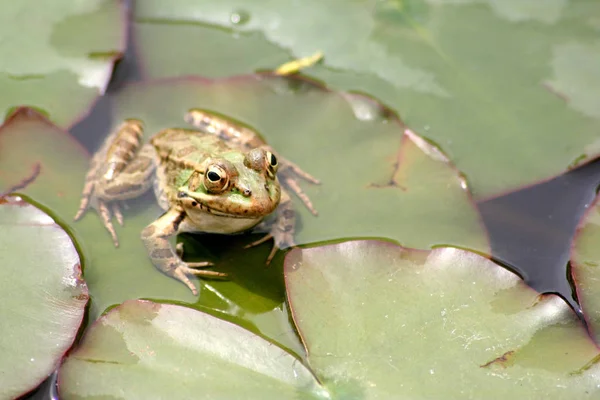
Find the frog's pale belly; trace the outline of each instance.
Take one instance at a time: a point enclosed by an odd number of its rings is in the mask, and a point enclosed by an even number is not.
[[[233,218],[229,216],[223,216],[206,213],[199,215],[189,215],[182,223],[179,228],[179,232],[201,232],[227,234],[237,233],[245,231],[257,225],[263,218]]]

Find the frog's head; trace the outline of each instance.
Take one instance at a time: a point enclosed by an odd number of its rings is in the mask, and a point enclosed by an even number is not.
[[[278,165],[276,156],[263,149],[254,149],[246,153],[236,152],[225,153],[216,158],[209,158],[203,162],[198,170],[188,170],[180,175],[180,183],[177,196],[180,204],[193,220],[195,215],[208,213],[230,217],[252,218],[256,219],[264,217],[273,212],[279,204],[281,192],[279,182],[276,175]]]

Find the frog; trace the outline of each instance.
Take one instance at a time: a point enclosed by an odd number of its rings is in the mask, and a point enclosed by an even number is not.
[[[144,124],[141,119],[133,118],[126,119],[111,133],[93,156],[84,182],[80,204],[74,218],[78,222],[90,207],[95,209],[112,239],[114,246],[120,247],[113,220],[123,227],[124,221],[122,207],[127,201],[143,195],[152,188],[156,201],[164,213],[141,231],[141,239],[154,266],[163,273],[185,284],[195,296],[200,293],[189,277],[227,279],[227,274],[207,269],[214,265],[209,261],[183,262],[183,245],[179,242],[174,248],[170,242],[171,238],[185,232],[198,233],[236,234],[256,229],[268,231],[264,236],[245,247],[252,247],[273,239],[273,246],[266,260],[268,266],[278,250],[295,246],[294,236],[297,216],[292,203],[292,192],[314,216],[318,215],[310,199],[300,187],[299,181],[303,180],[318,185],[320,181],[277,153],[255,129],[210,110],[192,108],[183,115],[183,120],[194,128],[166,128],[153,135],[144,143]]]

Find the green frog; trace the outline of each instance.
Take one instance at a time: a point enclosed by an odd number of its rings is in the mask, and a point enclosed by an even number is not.
[[[275,220],[269,227],[269,233],[247,247],[256,245],[273,238],[274,244],[266,262],[270,263],[278,248],[293,246],[296,217],[288,190],[294,192],[315,216],[317,213],[308,197],[299,187],[298,177],[318,185],[318,180],[275,152],[256,131],[206,110],[192,109],[183,118],[197,129],[165,129],[152,136],[149,143],[143,144],[143,123],[136,119],[125,120],[106,140],[93,157],[86,177],[80,206],[74,220],[79,220],[90,206],[97,210],[115,245],[120,245],[111,219],[123,225],[123,216],[120,205],[122,201],[138,197],[152,187],[158,204],[166,212],[141,232],[141,238],[154,265],[162,272],[182,282],[196,295],[198,290],[188,277],[226,278],[226,274],[202,268],[211,266],[211,262],[186,262],[182,260],[183,248],[181,242],[173,249],[168,239],[182,232],[199,232],[231,234],[249,230],[264,222],[265,217],[275,213]]]

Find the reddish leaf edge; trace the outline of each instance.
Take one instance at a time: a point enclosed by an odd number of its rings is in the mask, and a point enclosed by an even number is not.
[[[18,129],[19,124],[32,122],[41,124],[47,128],[61,133],[77,147],[85,158],[90,158],[90,154],[77,139],[76,139],[67,131],[56,125],[46,116],[35,109],[30,107],[17,107],[7,117],[2,125],[0,125],[0,136],[5,133],[7,129]],[[18,177],[7,188],[1,188],[0,197],[6,196],[14,193],[20,195],[19,191],[35,181],[40,173],[43,172],[43,165],[38,162],[34,162],[26,168],[29,172],[24,176]],[[40,210],[48,214],[53,214],[42,207],[36,202],[31,199],[26,200]],[[68,232],[71,239],[75,242],[70,229],[64,224],[59,223],[62,229]],[[56,217],[52,218],[56,221]]]
[[[581,236],[583,230],[587,224],[589,217],[592,213],[596,212],[596,208],[600,206],[600,194],[597,194],[594,200],[583,214],[577,225],[569,250],[570,256],[569,262],[571,267],[570,270],[573,289],[575,293],[575,298],[581,309],[582,313],[588,333],[595,343],[600,346],[599,341],[595,339],[600,338],[599,333],[594,328],[589,317],[590,312],[587,312],[587,306],[582,295],[580,286],[578,284],[578,269],[582,267],[582,262],[579,260],[576,249],[579,237]]]
[[[80,262],[74,265],[72,277],[82,292],[78,297],[79,300],[85,300],[85,304],[79,321],[77,330],[73,336],[73,340],[71,342],[62,353],[57,355],[53,364],[48,370],[46,375],[37,381],[32,383],[29,388],[23,390],[20,396],[22,397],[33,392],[54,372],[60,367],[64,359],[72,350],[75,344],[79,339],[83,331],[83,322],[86,317],[89,304],[89,289],[83,275],[80,258]],[[79,252],[71,234],[66,230],[50,215],[43,209],[27,201],[22,196],[0,196],[0,207],[7,205],[11,205],[21,207],[34,207],[43,212],[51,218],[53,222],[45,225],[48,226],[54,226],[66,232],[75,250],[79,257]]]
[[[130,304],[136,304],[140,307],[144,307],[153,310],[157,310],[164,306],[182,308],[189,310],[196,313],[204,314],[212,318],[218,319],[227,324],[244,330],[251,334],[260,338],[288,354],[304,366],[313,376],[318,383],[322,385],[321,381],[307,363],[305,359],[299,357],[284,347],[264,336],[251,331],[240,325],[214,315],[208,312],[201,311],[197,309],[183,305],[173,303],[156,301],[144,299],[129,299],[119,304],[108,307],[100,316],[85,329],[86,332],[94,330],[97,325],[102,324],[113,313],[118,312],[126,306]],[[60,367],[64,361],[68,356],[76,356],[78,350],[86,345],[87,338],[85,332],[76,345],[71,347],[61,360],[61,363],[57,366],[58,370],[56,381],[59,395],[62,380],[62,376]]]
[[[38,111],[34,108],[29,106],[19,106],[14,109],[14,111],[9,114],[0,126],[0,135],[2,135],[7,128],[19,123],[26,122],[38,122],[47,126],[48,128],[60,131],[70,140],[74,142],[84,155],[89,159],[90,154],[84,146],[74,137],[70,134],[68,130],[57,125],[50,119],[42,113]]]

